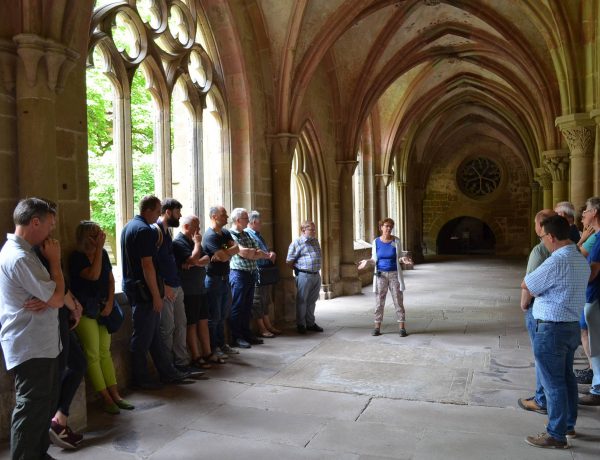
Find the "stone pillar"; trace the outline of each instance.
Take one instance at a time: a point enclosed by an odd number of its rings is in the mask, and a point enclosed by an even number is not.
[[[396,235],[402,240],[403,244],[407,239],[407,209],[406,190],[407,186],[406,182],[400,181],[396,181],[397,192],[399,207],[399,221],[396,225],[397,227],[396,231]]]
[[[531,231],[530,239],[531,243],[531,248],[537,244],[538,239],[537,235],[535,231],[535,227],[533,224],[535,216],[540,209],[540,205],[541,197],[540,195],[541,187],[537,181],[533,181],[531,185],[532,192],[531,197],[531,209],[530,213]]]
[[[358,161],[354,160],[336,160],[339,180],[340,206],[340,273],[342,284],[342,293],[345,295],[351,295],[361,293],[361,282],[358,276],[358,270],[355,262],[354,249],[353,220],[354,216],[353,207],[353,193],[352,180]]]
[[[570,151],[570,200],[574,205],[576,209],[584,205],[586,200],[593,194],[593,157],[595,130],[594,123],[587,113],[583,113],[557,117],[556,124],[560,129],[566,141]]]
[[[553,209],[553,198],[552,177],[548,171],[544,168],[536,168],[535,173],[535,180],[541,187],[541,208],[548,209]]]
[[[552,177],[553,203],[552,209],[555,204],[561,201],[569,200],[568,191],[569,150],[550,150],[542,153],[545,167]]]
[[[375,223],[387,217],[388,217],[388,206],[387,187],[390,183],[392,176],[391,174],[375,174],[375,188],[376,210],[376,216]],[[379,229],[375,229],[375,234],[379,236]]]
[[[273,242],[275,251],[278,255],[276,262],[281,274],[281,282],[273,289],[275,321],[288,320],[295,320],[295,285],[291,270],[285,263],[288,248],[292,238],[290,196],[291,175],[293,154],[300,136],[288,133],[281,133],[276,135],[270,136],[271,146],[272,201],[273,219],[273,228],[277,230],[273,232]]]
[[[595,132],[593,154],[593,196],[600,196],[600,109],[590,112],[590,118],[594,120],[595,124]]]
[[[79,55],[61,44],[34,34],[19,34],[13,38],[17,52],[16,91],[18,171],[19,196],[40,196],[56,201],[58,198],[56,149],[56,120],[55,113],[56,93],[62,90],[66,78]],[[52,179],[45,181],[32,179],[32,177],[47,177]]]

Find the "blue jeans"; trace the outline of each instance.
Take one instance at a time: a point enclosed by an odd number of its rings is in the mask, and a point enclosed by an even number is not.
[[[252,335],[250,329],[251,314],[256,278],[255,273],[244,270],[231,270],[229,277],[232,298],[230,324],[232,338],[234,342],[238,339],[249,339]]]
[[[209,319],[208,323],[210,336],[211,348],[213,350],[217,347],[222,347],[225,343],[225,335],[224,328],[225,320],[229,314],[229,306],[230,292],[228,278],[227,276],[221,276],[207,275],[205,279],[205,284],[207,299],[209,306]]]
[[[160,313],[155,312],[151,303],[139,303],[132,305],[133,330],[130,345],[130,350],[132,354],[132,380],[134,385],[148,383],[150,380],[147,367],[147,354],[149,351],[154,364],[162,380],[169,381],[177,377],[179,373],[174,367],[160,335]]]
[[[536,388],[534,398],[534,400],[540,408],[546,408],[547,404],[543,386],[541,383],[541,379],[540,374],[539,367],[536,363],[535,367],[536,377]],[[533,309],[533,301],[532,301],[529,308],[525,313],[525,322],[528,332],[531,344],[533,350],[534,344],[534,339],[537,325],[532,313]]]
[[[578,393],[576,380],[573,371],[574,354],[580,342],[580,328],[578,322],[558,323],[547,322],[538,323],[534,340],[534,353],[547,400],[548,421],[547,428],[548,434],[559,441],[566,441],[566,432],[575,428],[577,416]]]

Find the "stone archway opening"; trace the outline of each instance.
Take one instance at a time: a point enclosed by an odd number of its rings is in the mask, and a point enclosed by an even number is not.
[[[495,254],[496,242],[496,238],[491,228],[483,220],[468,216],[462,216],[453,219],[444,224],[438,234],[436,243],[437,249],[437,254],[483,254],[490,255]]]

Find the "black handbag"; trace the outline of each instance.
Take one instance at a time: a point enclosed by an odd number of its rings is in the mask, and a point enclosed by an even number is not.
[[[266,266],[258,267],[258,279],[257,286],[264,286],[276,284],[279,282],[280,278],[279,268],[275,265]]]
[[[97,295],[93,297],[88,297],[85,301],[83,313],[86,317],[93,319],[97,319],[100,313],[104,308],[106,303],[106,299]]]
[[[98,316],[97,321],[99,324],[105,326],[110,335],[117,332],[123,324],[125,317],[122,309],[116,300],[113,301],[113,307],[110,314],[107,316]]]
[[[146,283],[145,280],[135,280],[135,286],[136,300],[143,302],[151,302],[153,301],[151,292]],[[156,272],[156,281],[158,288],[161,299],[164,297],[164,280]]]

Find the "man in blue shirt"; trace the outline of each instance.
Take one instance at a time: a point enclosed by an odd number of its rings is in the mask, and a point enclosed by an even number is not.
[[[318,332],[323,332],[322,328],[316,324],[314,313],[321,286],[321,278],[319,272],[321,268],[321,249],[316,236],[316,225],[311,221],[304,221],[301,225],[302,235],[290,244],[286,260],[286,264],[293,268],[296,276],[296,285],[297,289],[296,302],[297,332],[304,335],[307,330]]]
[[[590,272],[589,265],[569,238],[569,222],[561,216],[552,216],[543,220],[541,224],[544,232],[540,237],[551,254],[536,270],[526,276],[521,287],[528,290],[536,299],[533,306],[533,315],[537,325],[533,345],[536,362],[547,401],[548,422],[545,433],[535,436],[528,436],[525,441],[534,447],[549,448],[568,448],[566,433],[573,435],[577,417],[577,385],[573,371],[574,354],[580,342],[579,317],[585,301],[585,292]]]
[[[166,383],[180,382],[189,376],[189,373],[180,372],[173,366],[160,335],[160,316],[164,303],[164,293],[161,293],[155,258],[157,253],[158,232],[150,226],[156,222],[161,212],[161,202],[157,197],[150,195],[142,198],[139,208],[140,214],[135,216],[123,229],[121,237],[123,272],[123,287],[132,307],[133,330],[130,346],[132,354],[132,383],[134,387],[145,389],[159,389],[161,385],[151,381],[148,373],[146,356],[149,351],[162,381]]]

